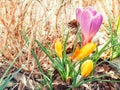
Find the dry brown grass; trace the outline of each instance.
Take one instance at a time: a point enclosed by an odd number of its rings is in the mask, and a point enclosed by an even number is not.
[[[46,56],[40,51],[34,42],[34,39],[36,39],[40,41],[40,42],[44,44],[44,46],[48,47],[47,43],[51,43],[50,44],[52,47],[54,45],[52,44],[56,38],[63,36],[63,35],[67,30],[71,30],[71,28],[68,28],[67,24],[72,20],[75,19],[75,9],[78,7],[82,7],[93,6],[93,7],[104,15],[104,23],[106,23],[108,18],[107,19],[108,15],[106,3],[107,2],[111,3],[109,4],[111,14],[115,17],[119,17],[117,16],[120,15],[120,0],[4,0],[0,0],[0,42],[1,58],[0,62],[7,61],[8,64],[12,62],[12,61],[20,50],[21,50],[25,43],[25,41],[22,35],[23,30],[24,31],[29,39],[29,46],[26,46],[23,51],[21,55],[15,64],[16,69],[17,68],[22,67],[20,66],[24,64],[26,66],[24,70],[32,71],[37,68],[37,66],[33,57],[30,50],[33,48],[37,55],[42,65],[45,62],[42,60],[47,60]]]

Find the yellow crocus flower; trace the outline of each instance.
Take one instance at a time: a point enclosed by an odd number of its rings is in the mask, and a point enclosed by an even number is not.
[[[83,63],[81,67],[81,74],[83,78],[84,76],[84,78],[88,76],[90,74],[93,69],[93,61],[91,60],[87,60],[84,62]]]
[[[60,59],[61,57],[62,59],[62,45],[59,39],[57,39],[55,43],[55,49],[56,53]]]
[[[91,42],[92,43],[88,43],[80,49],[80,51],[78,55],[75,59],[75,60],[79,60],[83,59],[88,56],[95,50],[96,46],[95,44]]]

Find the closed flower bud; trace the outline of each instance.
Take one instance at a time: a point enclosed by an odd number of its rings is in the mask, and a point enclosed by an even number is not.
[[[62,45],[60,41],[59,40],[58,38],[55,43],[55,49],[56,53],[60,59],[61,57],[62,59]]]
[[[90,74],[93,69],[93,61],[91,60],[87,60],[84,62],[83,63],[81,67],[81,74],[83,78],[84,76],[84,78],[88,76]]]

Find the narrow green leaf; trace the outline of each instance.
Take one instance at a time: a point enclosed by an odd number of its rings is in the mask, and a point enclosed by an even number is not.
[[[16,61],[21,54],[24,48],[28,42],[26,42],[26,43],[23,48],[22,48],[14,59],[13,61],[9,66],[3,75],[0,80],[0,84],[4,78],[5,78],[8,73],[8,72]]]
[[[53,64],[54,62],[54,60],[50,55],[45,47],[37,40],[35,40],[35,41],[43,52],[47,55],[52,62]]]
[[[0,90],[3,90],[7,85],[14,77],[16,75],[18,75],[16,74],[20,72],[22,68],[19,68],[11,77],[9,74],[5,81],[0,87]]]

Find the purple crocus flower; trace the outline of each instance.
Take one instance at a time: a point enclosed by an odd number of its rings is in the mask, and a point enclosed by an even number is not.
[[[98,11],[94,10],[92,7],[88,7],[84,10],[80,8],[77,8],[76,11],[76,18],[78,22],[79,23],[81,28],[82,38],[83,39],[82,44],[84,45],[91,41],[92,39],[98,31],[102,23],[103,18],[102,14],[96,12]]]

